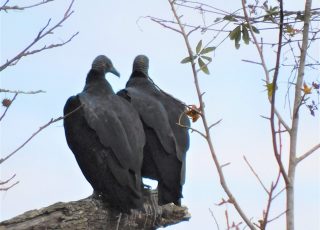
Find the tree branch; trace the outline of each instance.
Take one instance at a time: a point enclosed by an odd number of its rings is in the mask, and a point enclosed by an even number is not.
[[[308,157],[312,154],[317,150],[320,149],[320,143],[319,143],[313,147],[308,151],[301,156],[296,159],[296,163],[298,164],[299,163],[303,160]]]
[[[8,110],[11,106],[14,101],[18,95],[18,93],[15,93],[14,97],[12,98],[10,104],[8,105],[0,118],[0,121],[4,118]]]
[[[64,119],[65,118],[69,116],[73,113],[77,111],[81,108],[82,108],[82,105],[77,108],[64,116],[60,116],[60,117],[54,119],[52,118],[49,122],[42,126],[34,133],[22,144],[16,149],[5,157],[4,158],[0,158],[0,164],[7,160],[11,157],[17,152],[21,149],[30,141],[38,134],[43,130],[52,124]]]
[[[300,50],[300,60],[296,82],[295,87],[295,91],[293,109],[292,115],[293,113],[291,128],[290,136],[289,157],[289,162],[288,173],[289,183],[287,184],[286,197],[287,208],[286,217],[286,224],[287,230],[293,230],[295,225],[294,220],[294,187],[295,175],[297,160],[296,156],[297,152],[298,133],[299,121],[299,109],[301,104],[302,98],[301,91],[303,83],[305,67],[308,46],[309,38],[309,32],[312,0],[306,0],[305,5],[305,10],[303,30],[302,39],[303,39],[302,44]]]
[[[0,181],[0,186],[1,186],[8,183],[9,182],[14,178],[15,178],[16,174],[14,174],[14,175],[10,177],[10,178],[5,181]]]
[[[20,7],[16,5],[17,6],[7,6],[7,5],[10,0],[7,0],[4,5],[3,4],[0,8],[0,12],[2,10],[6,11],[9,10],[23,10],[39,6],[53,1],[55,0],[44,0],[35,4]]]
[[[189,56],[191,59],[191,66],[194,79],[195,86],[200,106],[200,112],[202,120],[206,135],[206,140],[208,144],[210,151],[212,157],[216,167],[220,179],[220,183],[222,187],[228,196],[230,201],[233,205],[241,217],[246,223],[251,230],[256,229],[249,219],[245,214],[229,189],[226,183],[222,169],[214,149],[211,138],[209,127],[206,118],[204,107],[204,103],[202,98],[202,94],[200,88],[197,72],[195,67],[195,63],[193,59],[193,53],[188,39],[187,34],[182,24],[174,6],[175,2],[174,0],[168,0],[169,3],[174,16],[178,24],[182,35],[184,39],[185,43]]]
[[[63,22],[69,18],[73,13],[73,11],[70,11],[72,6],[74,2],[74,0],[72,0],[62,19],[56,24],[50,28],[46,31],[44,30],[49,26],[51,18],[48,22],[41,30],[40,30],[36,38],[24,49],[21,52],[11,59],[6,61],[7,62],[0,66],[0,72],[9,66],[15,65],[21,58],[44,50],[53,48],[58,47],[64,45],[72,40],[78,33],[78,32],[74,34],[65,42],[64,42],[57,44],[52,44],[48,46],[44,46],[43,48],[29,51],[29,49],[35,45],[38,42],[45,37],[53,33],[54,30],[61,26]]]
[[[247,157],[243,156],[244,159],[251,171],[257,179],[264,190],[268,195],[269,193],[269,192],[265,185],[263,183],[259,176],[255,171],[249,162],[246,158]]]
[[[11,185],[7,187],[2,187],[2,188],[0,187],[0,191],[7,191],[19,183],[19,181],[17,181]],[[15,178],[16,174],[13,175],[13,176],[5,181],[0,181],[0,186],[3,186],[4,185],[8,183],[14,178]]]
[[[6,187],[0,188],[0,191],[7,191],[19,183],[19,181],[17,181],[8,187]]]
[[[263,53],[262,48],[259,46],[258,41],[253,31],[249,17],[246,9],[245,0],[241,0],[242,4],[243,11],[245,16],[245,19],[249,27],[249,31],[254,41],[254,45],[256,46],[258,53],[260,57],[262,66],[265,73],[266,80],[266,84],[270,84],[270,78],[269,74]],[[273,137],[273,144],[275,157],[280,168],[283,177],[286,183],[290,182],[289,181],[288,176],[279,156],[276,146],[275,147],[274,135],[272,135]],[[275,109],[273,111],[277,116],[279,120],[283,125],[285,128],[289,128],[289,127],[284,121],[281,116],[274,107],[275,106],[271,106]],[[273,86],[274,88],[273,93],[273,97],[276,90],[275,86]],[[272,105],[272,99],[269,98],[269,100]],[[273,119],[272,122],[270,123],[273,123]],[[290,131],[290,130],[291,129],[287,130]]]

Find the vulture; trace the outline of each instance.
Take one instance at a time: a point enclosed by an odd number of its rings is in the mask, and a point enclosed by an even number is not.
[[[131,209],[138,209],[142,208],[142,188],[141,171],[143,156],[143,150],[145,143],[145,136],[142,124],[140,120],[139,115],[130,103],[115,94],[111,86],[105,78],[105,74],[109,72],[119,76],[110,59],[103,55],[100,55],[93,60],[92,67],[87,75],[85,86],[82,92],[69,98],[64,107],[64,125],[66,140],[69,147],[73,153],[80,168],[84,176],[94,189],[94,193],[103,199],[107,205],[123,212],[130,212]]]
[[[153,179],[158,181],[158,204],[163,205],[169,203],[173,203],[177,205],[181,205],[182,191],[182,187],[185,181],[185,169],[186,153],[189,147],[189,136],[188,129],[177,124],[179,123],[186,127],[190,127],[190,122],[188,118],[185,114],[185,105],[181,102],[158,88],[148,76],[149,60],[147,56],[143,55],[138,55],[135,59],[133,65],[133,71],[126,85],[125,89],[119,91],[117,94],[130,102],[137,111],[143,124],[144,130],[146,137],[146,144],[143,151],[144,155],[141,173],[143,177]]]

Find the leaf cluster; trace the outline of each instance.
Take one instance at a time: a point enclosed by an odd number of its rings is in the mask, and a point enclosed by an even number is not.
[[[250,30],[250,26],[246,23],[242,23],[234,28],[230,33],[229,36],[230,40],[234,40],[236,49],[239,49],[240,47],[240,43],[241,39],[243,40],[246,45],[248,45],[250,41],[249,30]],[[256,27],[251,25],[252,31],[255,33],[259,34],[260,32]]]
[[[202,40],[200,40],[197,45],[195,51],[195,55],[186,57],[180,62],[183,64],[191,62],[196,62],[197,60],[200,70],[206,74],[210,74],[208,67],[208,65],[211,61],[212,63],[212,58],[207,55],[212,52],[217,48],[213,46],[210,47],[206,46],[203,47],[203,43]]]

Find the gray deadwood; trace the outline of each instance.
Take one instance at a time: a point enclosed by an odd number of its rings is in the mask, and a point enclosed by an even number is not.
[[[11,230],[15,229],[24,230],[31,229],[35,230],[50,229],[59,229],[63,230],[70,229],[76,230],[85,229],[109,229],[115,230],[119,229],[124,230],[144,229],[149,230],[176,224],[184,221],[188,221],[191,217],[186,207],[181,207],[170,204],[162,206],[157,206],[157,193],[156,190],[146,191],[144,195],[144,211],[138,211],[134,210],[131,214],[120,213],[110,209],[102,201],[91,196],[87,198],[78,201],[66,202],[68,203],[59,202],[47,207],[37,210],[28,211],[9,220],[4,221],[0,223],[0,230]]]

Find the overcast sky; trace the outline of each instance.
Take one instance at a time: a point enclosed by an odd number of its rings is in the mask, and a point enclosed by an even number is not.
[[[45,90],[46,94],[28,95],[19,95],[5,118],[0,124],[2,157],[11,152],[41,126],[53,118],[61,116],[64,105],[68,97],[82,91],[86,75],[90,68],[92,60],[99,54],[107,54],[121,74],[120,80],[110,74],[106,76],[116,92],[123,88],[130,75],[134,57],[139,54],[146,54],[150,60],[150,75],[159,87],[189,104],[198,104],[190,66],[180,64],[181,59],[187,56],[182,37],[142,17],[150,15],[167,19],[173,19],[168,2],[163,0],[113,1],[95,1],[76,1],[73,6],[74,14],[52,35],[38,46],[64,41],[75,32],[80,31],[79,35],[70,43],[62,47],[24,58],[14,67],[10,67],[1,72],[1,88],[16,90]],[[258,221],[267,202],[267,196],[244,162],[243,155],[251,162],[267,186],[275,179],[277,166],[273,156],[269,126],[269,122],[259,115],[268,116],[269,110],[263,79],[263,70],[258,66],[242,62],[242,59],[258,60],[258,56],[253,46],[242,45],[239,50],[235,50],[233,42],[227,40],[214,53],[209,76],[200,74],[200,82],[206,105],[207,116],[211,124],[223,118],[221,123],[212,130],[213,142],[221,163],[232,163],[223,169],[231,189],[248,216]],[[7,219],[31,209],[41,208],[60,201],[64,202],[81,199],[91,195],[93,189],[83,176],[65,140],[63,124],[59,122],[47,128],[12,158],[0,166],[0,180],[4,180],[15,174],[20,183],[9,191],[0,193],[0,220]],[[216,206],[226,196],[220,186],[217,174],[205,141],[195,133],[191,133],[191,145],[187,155],[187,177],[183,192],[184,196],[182,203],[188,207],[192,217],[190,221],[173,226],[166,229],[217,229],[209,208],[218,220],[221,229],[226,229],[224,213],[227,208],[231,218],[236,222],[241,221],[231,206]],[[57,0],[49,4],[23,11],[0,12],[1,28],[1,65],[31,42],[50,17],[54,25],[62,16],[70,1]],[[320,229],[320,150],[304,161],[297,169],[296,188],[296,215],[297,229]],[[320,116],[312,117],[307,110],[303,107],[301,117],[299,153],[306,151],[320,141]],[[223,1],[207,1],[218,7],[230,12],[240,7],[240,0],[227,0]],[[284,211],[285,193],[277,198],[271,211],[272,218]],[[201,37],[201,33],[195,33],[191,38],[193,48],[202,37],[205,43],[212,39],[212,34],[208,33]],[[279,81],[279,88],[285,89],[291,72],[282,70]],[[191,22],[201,22],[200,15],[187,12],[182,19]],[[283,217],[270,224],[270,229],[283,229],[285,218]],[[306,81],[320,80],[320,73],[313,71],[306,73]],[[302,2],[287,6],[289,9],[303,10]],[[288,106],[282,99],[278,106],[281,111],[288,111]],[[10,5],[26,5],[34,1],[12,1]],[[271,68],[274,61],[272,51],[266,60]],[[311,52],[319,59],[319,43]],[[283,137],[283,149],[287,151],[288,139]],[[1,94],[1,99],[14,96],[11,94]],[[192,126],[201,129],[201,121]],[[289,122],[288,112],[285,117]]]

